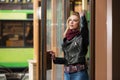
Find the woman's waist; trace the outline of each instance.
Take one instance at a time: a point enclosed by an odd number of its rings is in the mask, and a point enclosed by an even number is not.
[[[68,65],[66,66],[65,64],[64,69],[64,71],[68,73],[78,72],[79,71],[87,69],[87,65],[83,64],[77,64],[73,65]]]

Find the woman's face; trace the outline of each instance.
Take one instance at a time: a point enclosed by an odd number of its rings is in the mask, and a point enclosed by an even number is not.
[[[71,15],[69,18],[68,25],[70,30],[71,29],[77,29],[79,25],[79,18],[75,15]]]

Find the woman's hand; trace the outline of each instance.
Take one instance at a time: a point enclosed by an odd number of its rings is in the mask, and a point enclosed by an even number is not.
[[[46,52],[50,54],[52,59],[55,60],[55,52],[51,51],[48,51]]]
[[[80,17],[85,16],[86,15],[86,11],[81,11],[83,12],[79,12]]]

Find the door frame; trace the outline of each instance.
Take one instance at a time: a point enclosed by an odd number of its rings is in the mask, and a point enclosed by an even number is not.
[[[90,80],[95,80],[95,0],[90,0]]]

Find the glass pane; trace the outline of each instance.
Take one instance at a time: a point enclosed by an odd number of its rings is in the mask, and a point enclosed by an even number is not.
[[[47,43],[47,51],[50,50],[51,50],[51,26],[52,28],[51,23],[52,19],[51,14],[52,16],[51,11],[51,0],[47,0],[47,23],[46,21],[47,25],[46,23],[47,30],[47,34],[46,32],[47,36],[47,41],[46,39]],[[47,80],[51,80],[51,69],[46,71],[48,72],[45,74],[47,74],[46,77]]]
[[[63,22],[64,24],[64,13],[63,6],[64,8],[62,1],[64,0],[56,0],[56,6],[57,4],[56,9],[56,14],[57,12],[56,17],[56,42],[57,46],[56,44],[57,48],[57,51],[56,52],[58,57],[63,57],[63,55],[62,51],[61,46],[63,39],[64,27]],[[62,66],[64,65],[56,65],[56,80],[62,80],[63,76],[62,73],[63,75],[63,71]]]
[[[0,45],[1,49],[3,47],[33,47],[33,23],[31,21],[27,22],[23,21],[1,21],[0,26]]]
[[[51,27],[52,22],[51,24],[52,19],[51,15],[52,17],[51,4],[51,0],[47,0],[47,50],[50,50],[51,48],[51,29],[52,25]]]
[[[62,56],[61,46],[62,40],[62,35],[64,31],[63,31],[64,29],[63,20],[64,22],[63,17],[64,15],[63,10],[64,12],[63,7],[64,7],[63,4],[63,0],[55,0],[57,1],[53,0],[54,1],[56,2],[52,2],[52,0],[48,0],[47,1],[47,50],[52,50],[53,48],[56,52],[56,55],[61,56]],[[53,77],[57,78],[54,80],[62,80],[62,65],[57,65],[53,67],[54,69],[52,73],[52,70],[47,70],[47,80],[51,80],[52,78]],[[53,4],[54,3],[54,5],[55,9],[51,8],[54,6],[50,4]],[[53,74],[55,75],[52,76],[52,74]],[[59,75],[58,73],[59,71]]]
[[[2,40],[1,38],[2,43],[1,46],[6,47],[23,47],[24,45],[23,34],[24,36],[24,28],[21,23],[22,22],[3,22],[1,27],[2,29]]]

